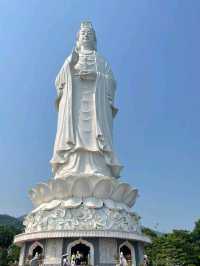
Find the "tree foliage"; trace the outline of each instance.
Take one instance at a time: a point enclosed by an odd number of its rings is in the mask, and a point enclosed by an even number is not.
[[[14,261],[18,260],[19,254],[19,248],[13,244],[13,240],[15,235],[21,232],[17,226],[17,228],[10,226],[4,225],[0,225],[0,266],[7,266],[14,262]]]
[[[152,242],[151,244],[147,246],[145,251],[148,256],[150,261],[150,265],[155,266],[200,266],[200,220],[196,222],[196,223],[194,228],[192,232],[184,230],[173,230],[173,232],[166,234],[159,235],[154,231],[150,229],[146,228],[142,231],[146,234],[151,238]]]

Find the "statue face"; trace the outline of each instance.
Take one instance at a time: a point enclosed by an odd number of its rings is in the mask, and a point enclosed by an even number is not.
[[[96,41],[95,34],[93,30],[89,28],[81,28],[79,32],[78,41],[80,46],[82,46],[84,48],[90,49],[94,49],[95,47]]]

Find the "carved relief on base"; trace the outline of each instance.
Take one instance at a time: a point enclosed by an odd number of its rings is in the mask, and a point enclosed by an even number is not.
[[[135,213],[131,213],[123,210],[110,209],[104,206],[101,208],[89,208],[82,204],[76,208],[65,208],[60,205],[51,210],[40,210],[36,212],[30,213],[26,218],[24,222],[26,228],[25,232],[28,233],[42,231],[67,230],[112,230],[141,233],[140,219]]]

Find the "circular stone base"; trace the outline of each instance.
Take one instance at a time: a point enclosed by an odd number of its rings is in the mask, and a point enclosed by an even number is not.
[[[40,262],[45,266],[63,266],[63,261],[67,253],[70,257],[74,251],[79,250],[81,254],[84,250],[88,250],[87,258],[89,266],[116,266],[119,262],[119,255],[123,248],[129,251],[129,265],[134,266],[139,266],[143,263],[144,243],[150,242],[148,238],[141,235],[125,232],[108,231],[108,232],[98,230],[94,231],[85,231],[63,231],[41,232],[22,234],[15,237],[15,243],[21,246],[21,250],[19,266],[30,265],[36,249],[41,251]]]
[[[146,243],[150,243],[150,241],[148,237],[141,234],[126,232],[115,231],[91,230],[86,230],[72,231],[62,230],[64,231],[58,230],[60,231],[53,231],[49,232],[45,231],[30,233],[23,233],[16,236],[14,240],[14,243],[20,246],[25,242],[28,241],[45,239],[58,238],[65,238],[86,237],[90,237],[97,238],[95,237],[108,238],[112,238],[123,239],[139,241]]]
[[[139,216],[129,210],[123,208],[123,205],[117,205],[113,202],[102,201],[99,205],[97,200],[80,200],[74,198],[69,201],[59,200],[54,200],[47,204],[43,204],[38,208],[34,210],[25,218],[24,225],[26,226],[25,233],[15,236],[14,243],[21,247],[20,261],[19,266],[30,265],[35,253],[36,248],[43,251],[41,256],[43,265],[50,266],[62,265],[62,261],[64,254],[71,254],[76,248],[85,247],[83,251],[89,249],[89,254],[87,260],[89,260],[89,265],[96,266],[115,266],[117,263],[122,245],[126,246],[125,251],[128,248],[132,258],[132,265],[139,266],[143,257],[143,245],[150,242],[148,238],[142,235]]]

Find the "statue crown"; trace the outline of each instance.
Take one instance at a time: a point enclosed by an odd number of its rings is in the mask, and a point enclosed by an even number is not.
[[[83,21],[80,26],[81,28],[85,28],[92,29],[93,31],[93,26],[91,22],[89,21]]]

